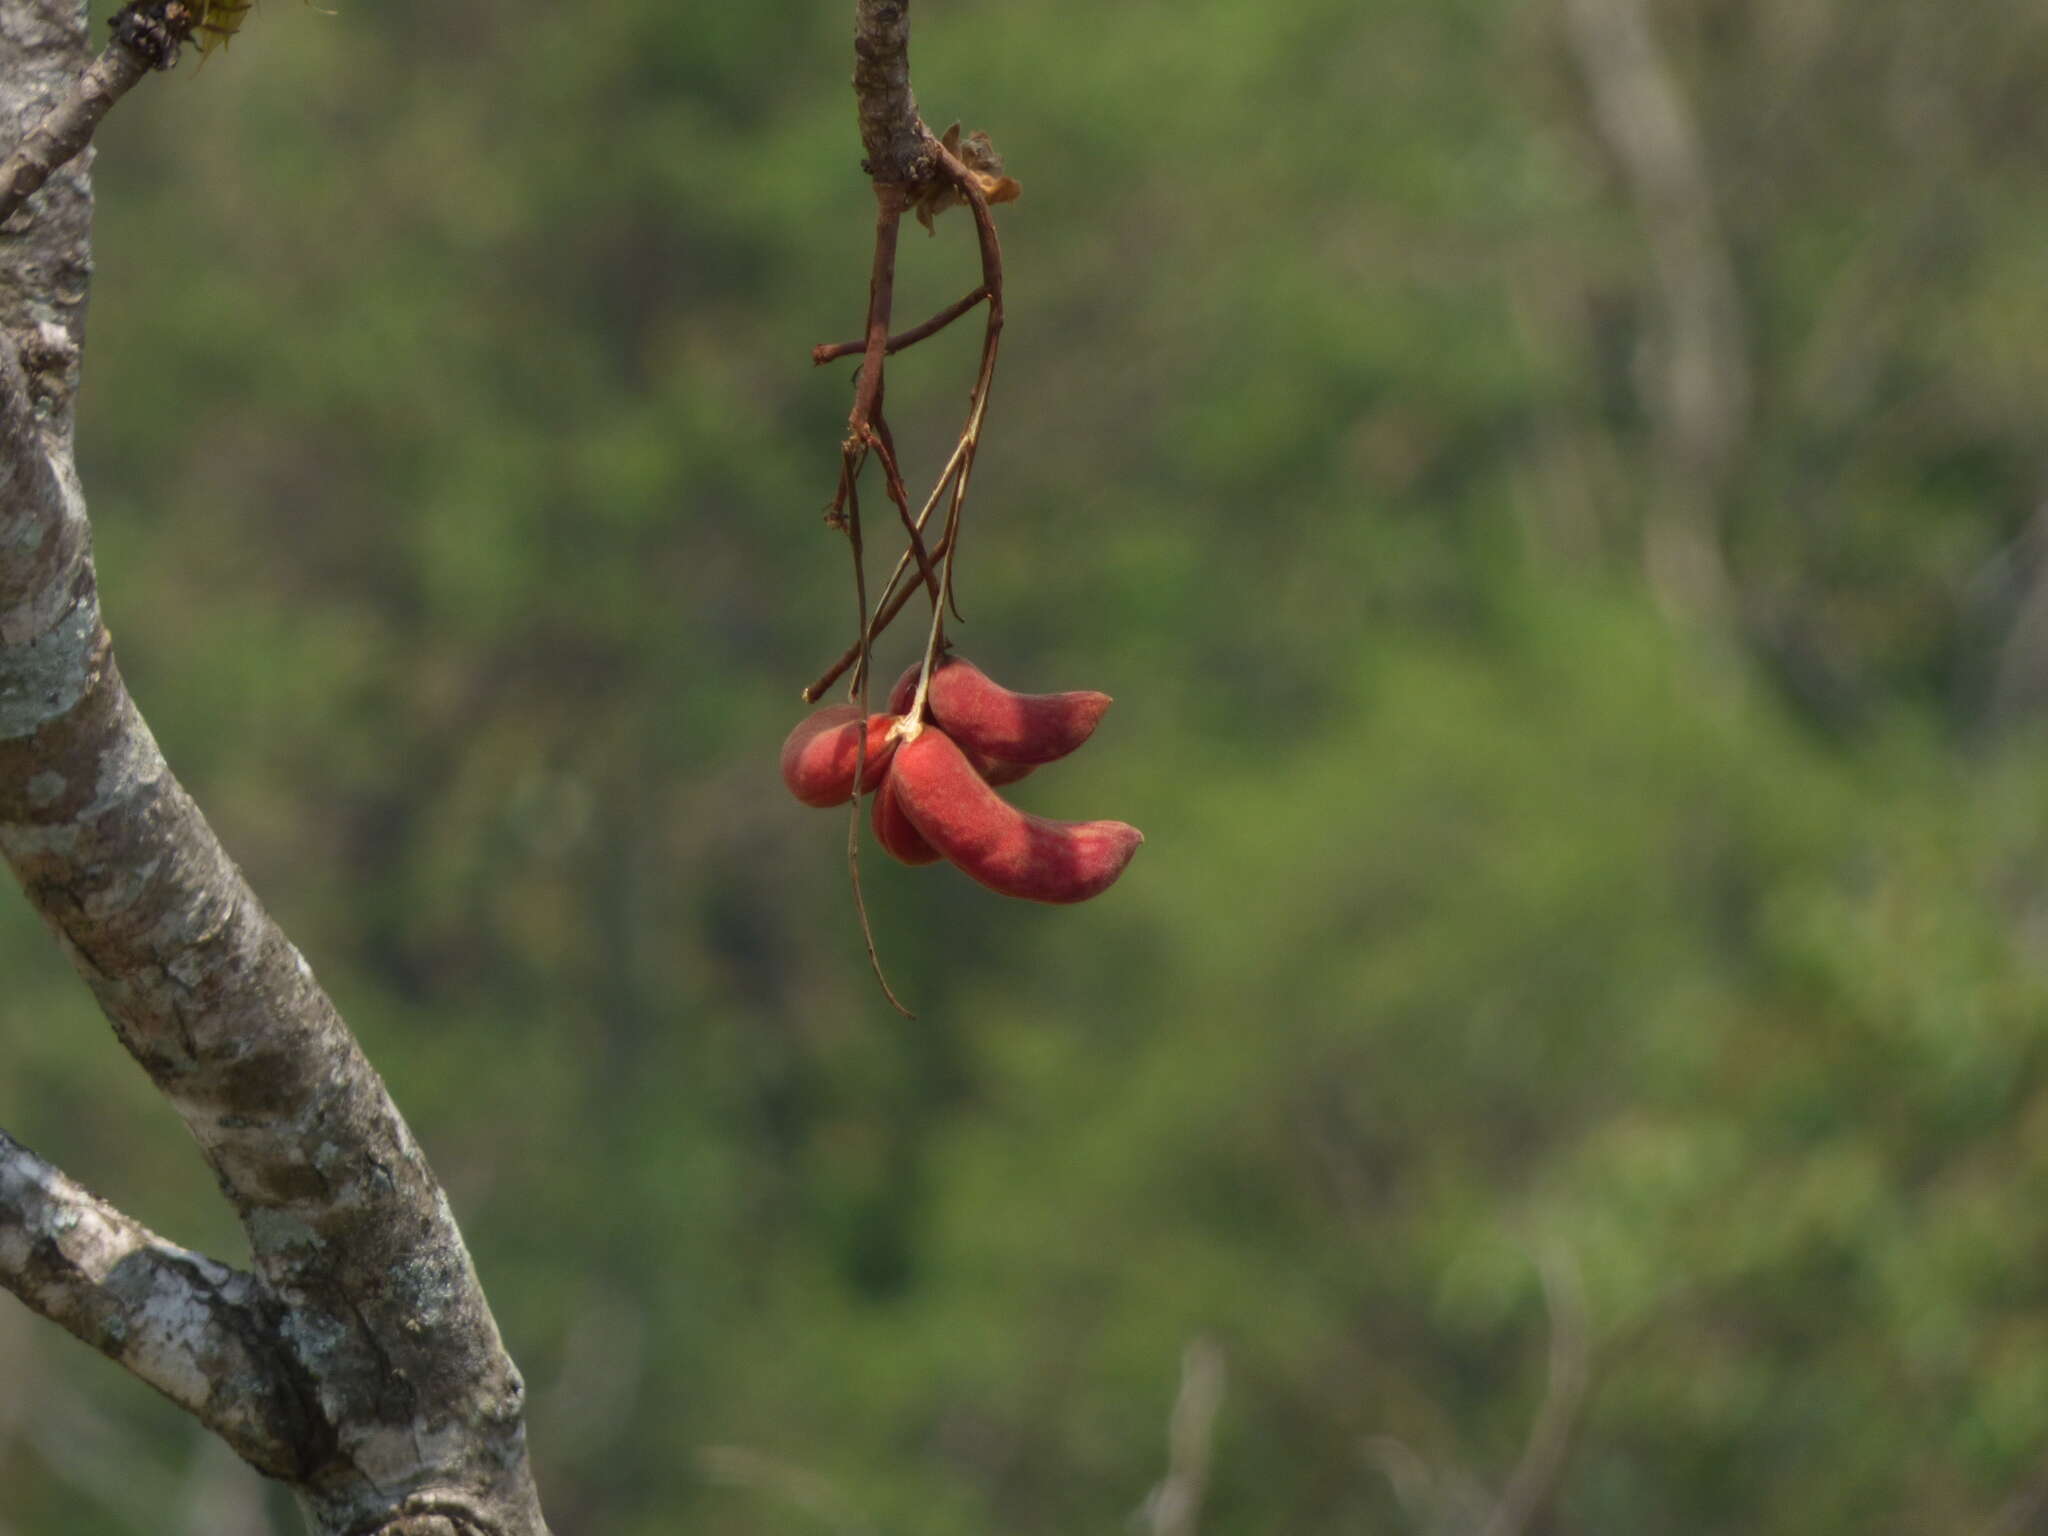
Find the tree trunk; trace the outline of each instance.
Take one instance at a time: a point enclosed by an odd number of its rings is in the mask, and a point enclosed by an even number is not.
[[[126,1047],[182,1116],[246,1229],[255,1263],[245,1274],[157,1238],[0,1133],[0,1283],[193,1413],[259,1470],[290,1483],[320,1533],[545,1533],[524,1444],[522,1383],[501,1341],[445,1197],[387,1092],[303,958],[273,923],[166,764],[123,684],[98,608],[86,510],[72,460],[73,412],[90,269],[89,149],[58,169],[0,228],[0,852],[75,963]],[[94,120],[144,72],[116,37],[94,73],[81,0],[0,0],[0,132],[18,146],[68,99]],[[177,9],[155,0],[128,9],[159,20]]]

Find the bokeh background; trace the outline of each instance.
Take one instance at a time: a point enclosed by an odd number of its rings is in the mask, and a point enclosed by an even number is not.
[[[1135,821],[1150,841],[1114,892],[1071,911],[1008,904],[946,871],[863,862],[881,952],[918,1020],[892,1015],[868,975],[844,877],[844,820],[792,804],[773,768],[800,689],[850,636],[846,546],[821,525],[854,371],[807,354],[859,328],[872,220],[853,124],[847,4],[264,4],[231,50],[145,85],[107,124],[80,452],[122,664],[171,759],[368,1044],[447,1184],[532,1397],[532,1449],[556,1529],[618,1536],[1155,1532],[1173,1408],[1208,1459],[1203,1533],[2021,1532],[2048,1504],[2048,566],[2042,423],[2048,418],[2048,12],[2026,0],[1007,0],[919,0],[912,60],[926,118],[989,129],[1025,193],[1002,213],[1012,315],[961,568],[964,652],[1022,688],[1102,687],[1119,702],[1088,750],[1017,790],[1033,810]],[[11,1304],[0,1306],[0,1529],[13,1536],[293,1531],[291,1506],[110,1365]],[[12,889],[0,896],[0,1123],[158,1229],[231,1259],[244,1249],[197,1158]],[[914,473],[929,477],[957,422],[977,342],[970,322],[891,368],[890,412]],[[956,213],[905,240],[899,316],[915,320],[975,282],[971,230]]]

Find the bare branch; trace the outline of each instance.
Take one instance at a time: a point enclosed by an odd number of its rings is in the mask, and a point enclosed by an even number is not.
[[[956,544],[959,516],[987,408],[1004,320],[1002,256],[987,198],[976,174],[935,139],[930,148],[940,171],[973,209],[982,266],[983,289],[989,306],[977,379],[970,396],[968,419],[921,513],[910,523],[910,539],[919,540],[933,508],[943,494],[951,498],[942,536],[920,560],[927,578],[931,561],[947,560],[943,591],[950,600],[951,554]],[[913,549],[906,549],[884,587],[884,596],[866,630],[800,696],[807,702],[815,702],[849,666],[861,663],[855,679],[864,679],[866,651],[919,588],[898,586],[912,559]],[[871,323],[862,383],[872,373],[879,377],[886,340],[886,312],[883,317],[884,347],[876,348],[871,299]],[[920,709],[942,621],[937,611],[912,716]],[[878,187],[878,197],[887,208],[887,197]],[[854,420],[861,420],[858,395]]]
[[[930,147],[934,141],[919,117],[911,86],[908,60],[909,0],[856,0],[854,79],[866,171],[878,182],[912,185],[929,180],[933,172]]]
[[[257,1283],[275,1310],[279,1367],[302,1386],[307,1420],[293,1447],[292,1482],[317,1532],[369,1533],[430,1516],[496,1536],[531,1536],[545,1530],[524,1449],[523,1386],[502,1344],[443,1193],[387,1092],[303,958],[271,920],[167,765],[123,684],[98,607],[86,514],[70,454],[72,403],[90,252],[90,192],[82,161],[50,179],[28,219],[0,247],[0,611],[0,851],[40,915],[62,941],[124,1044],[183,1118],[249,1235]],[[76,79],[84,54],[84,7],[38,0],[0,0],[11,60],[0,76],[0,124],[37,122]]]
[[[1751,394],[1743,308],[1698,127],[1657,43],[1643,0],[1566,0],[1568,32],[1584,74],[1596,129],[1627,183],[1650,249],[1663,320],[1661,375],[1652,405],[1663,443],[1661,503],[1650,527],[1650,574],[1659,591],[1681,608],[1712,615],[1728,606],[1717,501],[1745,434]]]
[[[939,580],[932,568],[930,556],[923,543],[921,526],[910,509],[907,489],[904,484],[886,422],[878,413],[869,434],[869,442],[883,466],[887,491],[906,530],[909,550],[919,568],[922,578],[934,601],[938,601],[941,594]],[[864,593],[859,607],[863,617],[867,614]]]
[[[906,205],[900,188],[879,181],[876,186],[877,216],[863,363],[850,416],[847,438],[849,449],[864,452],[863,436],[881,403],[885,384],[883,360],[887,352],[893,300],[894,270],[902,214]]]
[[[337,1502],[320,1527],[351,1530],[398,1489],[453,1486],[531,1513],[526,1529],[541,1529],[524,1459],[520,1381],[504,1351],[444,1197],[386,1091],[300,955],[272,922],[164,761],[121,681],[95,602],[89,560],[58,577],[76,601],[52,630],[0,648],[0,700],[14,704],[0,738],[0,848],[41,916],[60,935],[123,1043],[183,1117],[244,1223],[259,1273],[290,1315],[282,1336],[317,1391],[337,1470],[308,1498]]]
[[[888,337],[885,350],[887,355],[892,355],[935,334],[969,311],[989,296],[989,289],[984,285],[978,287],[928,320],[903,332]],[[814,365],[822,365],[846,356],[865,353],[867,340],[861,340],[819,345],[813,348],[812,357]]]
[[[897,585],[903,573],[910,567],[911,555],[907,548],[867,630],[868,639],[878,636],[900,613],[921,586],[917,583]],[[857,639],[815,680],[802,691],[800,698],[807,703],[815,703],[862,655],[862,641]],[[937,499],[949,486],[950,479],[943,479],[927,502],[924,514],[916,521],[915,527],[921,532]],[[943,536],[929,550],[928,559],[941,559],[950,549],[950,538]]]
[[[1196,1536],[1210,1468],[1215,1422],[1221,1406],[1226,1380],[1225,1360],[1221,1349],[1209,1339],[1195,1339],[1183,1352],[1181,1382],[1169,1424],[1169,1464],[1166,1476],[1150,1493],[1144,1508],[1148,1536]]]
[[[1718,474],[1740,441],[1750,396],[1741,301],[1697,124],[1661,53],[1642,0],[1569,0],[1565,10],[1602,140],[1625,177],[1649,242],[1664,305],[1667,334],[1661,408],[1674,450],[1693,473]]]
[[[194,12],[181,0],[130,4],[112,19],[113,40],[79,77],[61,101],[0,164],[0,223],[13,216],[56,170],[82,151],[112,106],[148,72],[170,68],[195,21]]]
[[[1587,1329],[1583,1286],[1576,1262],[1561,1244],[1542,1252],[1539,1263],[1551,1330],[1546,1392],[1520,1459],[1481,1536],[1522,1536],[1556,1495],[1589,1382]]]
[[[278,1313],[253,1277],[167,1242],[75,1183],[31,1151],[0,1131],[0,1283],[37,1313],[57,1323],[190,1412],[244,1457],[270,1474],[289,1478],[299,1470],[298,1449],[305,1412],[270,1338]]]

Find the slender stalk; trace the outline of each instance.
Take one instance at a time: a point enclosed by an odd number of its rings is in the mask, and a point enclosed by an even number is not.
[[[945,536],[927,558],[949,557],[958,531],[959,511],[986,416],[1004,323],[1003,268],[1000,244],[987,200],[973,172],[935,140],[930,143],[942,172],[958,186],[973,212],[989,311],[977,379],[971,395],[967,422],[924,508],[914,523],[914,533],[921,533],[933,507],[950,486],[953,493]],[[885,587],[882,605],[851,646],[801,694],[805,702],[814,702],[851,666],[862,663],[872,642],[900,612],[915,587],[897,588],[915,553],[907,548]],[[868,361],[863,364],[863,384],[871,368],[879,369],[870,325]],[[942,584],[950,597],[950,578]]]
[[[886,183],[876,185],[877,221],[862,369],[849,422],[848,438],[859,438],[880,404],[884,381],[884,360],[888,351],[888,330],[893,302],[893,282],[900,221],[907,204],[902,188]]]
[[[882,448],[894,495],[901,493],[881,416],[889,323],[893,301],[894,267],[902,214],[907,204],[902,188],[878,181],[876,234],[868,303],[864,359],[842,451],[840,484],[835,506],[842,508],[853,562],[857,621],[861,626],[859,666],[851,688],[859,711],[854,785],[849,814],[847,849],[849,876],[866,953],[880,989],[893,1008],[906,1019],[915,1017],[896,996],[883,970],[864,899],[859,864],[862,788],[867,776],[869,658],[872,633],[865,623],[867,614],[863,538],[857,484],[870,445]],[[901,501],[907,518],[907,495]]]
[[[805,703],[815,703],[847,670],[862,660],[864,641],[870,643],[892,623],[918,587],[899,585],[912,560],[911,550],[906,549],[899,558],[873,616],[862,633],[800,696]],[[942,495],[946,492],[961,463],[961,449],[958,444],[915,521],[915,526],[921,533]],[[943,540],[929,551],[931,559],[942,557],[946,547]]]
[[[892,355],[936,334],[973,309],[990,295],[985,285],[975,289],[921,324],[888,338],[885,350],[888,355]],[[867,346],[866,338],[861,340],[819,345],[812,350],[813,365],[822,365],[846,356],[863,353]]]
[[[973,172],[943,145],[933,144],[942,171],[958,187],[973,211],[989,308],[979,371],[970,400],[969,414],[948,467],[957,464],[943,544],[945,548],[941,596],[935,596],[933,623],[928,634],[918,684],[908,716],[907,734],[914,735],[920,727],[932,671],[942,645],[944,608],[954,602],[954,577],[963,508],[990,396],[1004,322],[1003,271],[1000,244],[988,203]]]
[[[941,589],[922,539],[922,529],[909,508],[908,497],[885,425],[878,415],[870,441],[881,461],[890,498],[898,510],[907,533],[909,544],[908,552],[914,556],[924,583],[935,601],[939,599]]]

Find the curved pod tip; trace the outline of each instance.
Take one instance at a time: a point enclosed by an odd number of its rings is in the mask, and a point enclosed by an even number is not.
[[[1089,738],[1112,703],[1109,695],[1089,690],[1027,695],[1000,686],[968,661],[952,657],[934,672],[928,700],[933,719],[963,748],[989,757],[1016,763],[1045,763],[1069,754]]]
[[[937,661],[928,698],[930,717],[950,734],[989,783],[1000,785],[1023,779],[1039,765],[1069,754],[1088,739],[1113,701],[1107,694],[1091,691],[1030,695],[1005,689],[964,659],[944,655]],[[920,664],[915,662],[895,681],[887,705],[894,714],[906,714],[914,697]]]
[[[890,778],[902,810],[927,843],[973,879],[1001,895],[1062,905],[1090,899],[1110,887],[1127,867],[1144,837],[1135,827],[1116,821],[1064,822],[1027,814],[1001,800],[945,731],[929,729],[899,749]]]

